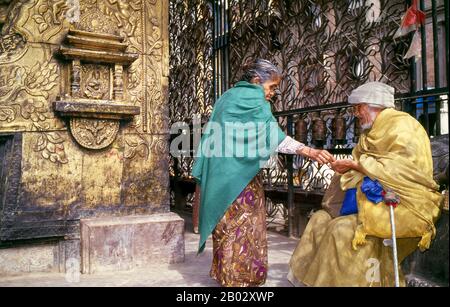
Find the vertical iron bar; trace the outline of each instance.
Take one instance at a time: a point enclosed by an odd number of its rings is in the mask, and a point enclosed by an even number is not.
[[[433,36],[434,66],[435,84],[435,88],[440,88],[440,79],[439,60],[439,40],[437,28],[437,19],[436,4],[436,0],[432,0],[432,18]]]
[[[231,10],[229,0],[225,0],[226,2],[226,34],[225,32],[226,38],[226,44],[225,48],[226,60],[225,64],[226,66],[226,80],[225,84],[227,90],[230,86],[230,69],[229,52],[231,33],[231,28],[232,30],[231,24],[232,22],[230,12]]]
[[[294,197],[293,174],[293,155],[287,155],[287,164],[288,196],[288,233],[289,237],[293,237],[295,233],[296,226],[294,225],[295,221],[295,216]],[[292,132],[293,120],[292,115],[287,116],[287,135],[291,136]]]
[[[199,110],[199,102],[198,95],[199,91],[198,88],[200,81],[199,82],[200,79],[198,75],[199,71],[198,61],[199,49],[200,41],[196,41],[194,47],[195,61],[196,62],[191,64],[195,65],[195,71],[193,83],[194,87],[194,95],[190,110],[189,110],[188,114],[192,116]],[[198,6],[196,5],[195,4],[193,8],[194,12],[194,24],[198,24],[199,17],[198,10]],[[193,145],[191,142],[190,146],[192,147]],[[188,120],[193,120],[193,118],[192,118]]]
[[[216,74],[216,26],[217,22],[216,5],[216,0],[213,0],[212,3],[213,18],[212,37],[212,62],[213,78],[212,82],[213,90],[213,103],[215,103],[217,95],[216,94],[217,89],[216,84],[217,77]]]
[[[435,102],[436,123],[436,136],[442,135],[441,134],[441,126],[440,115],[441,115],[440,111],[441,101],[440,96],[434,96]]]
[[[431,136],[431,133],[429,125],[429,119],[428,104],[429,98],[427,97],[423,97],[423,106],[424,124],[425,130],[426,130],[429,136]]]
[[[422,57],[422,90],[426,90],[428,87],[427,73],[427,69],[426,42],[426,21],[425,19],[425,24],[421,26],[421,37],[422,51],[421,49]],[[425,11],[425,9],[424,0],[420,0],[420,10]]]
[[[219,47],[217,50],[218,54],[217,59],[217,68],[218,72],[217,76],[218,82],[218,99],[222,94],[222,56],[222,49]]]
[[[414,100],[416,99],[412,99],[410,102],[412,107],[412,113],[415,119],[416,117],[417,119],[417,103],[413,103],[415,102]]]
[[[224,32],[225,24],[225,3],[224,5],[225,0],[220,0],[221,2],[221,36],[220,40],[221,56],[221,94],[223,94],[224,90],[224,80],[225,76],[224,67],[224,40],[225,30]]]
[[[216,70],[217,86],[217,93],[216,100],[220,96],[221,88],[220,82],[221,78],[220,63],[220,55],[221,57],[220,48],[221,27],[221,22],[220,1],[222,0],[215,0],[216,2],[216,16],[217,22],[216,43],[216,54],[217,52],[216,61],[216,66],[217,72]]]
[[[220,98],[221,90],[221,71],[220,62],[221,52],[220,47],[221,27],[221,19],[220,4],[220,0],[216,0],[217,10],[217,22],[216,43],[216,50],[217,54],[216,59],[216,66],[217,72],[216,70],[217,76],[216,74],[217,82],[217,94],[216,98],[217,100],[219,96]]]
[[[417,70],[415,58],[412,58],[410,61],[411,65],[410,63],[410,93],[412,94],[416,92],[417,90]]]
[[[410,93],[414,93],[418,90],[417,81],[417,64],[415,60],[415,58],[411,59],[410,60]],[[405,9],[406,9],[412,5],[411,0],[407,0],[406,3],[407,4]],[[413,115],[415,119],[416,117],[416,113],[414,111]],[[412,34],[411,37],[412,39]]]
[[[450,81],[450,71],[449,67],[448,67],[450,63],[449,44],[449,2],[448,0],[444,0],[445,21],[445,37],[444,35],[446,42],[446,61],[445,65],[446,69],[446,74],[447,78],[446,79],[446,83],[447,91],[449,90],[450,86],[449,87]]]

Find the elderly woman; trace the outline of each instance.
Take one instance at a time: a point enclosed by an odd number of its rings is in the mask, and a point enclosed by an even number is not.
[[[192,174],[197,180],[201,190],[199,230],[200,234],[199,253],[203,251],[207,238],[213,233],[213,259],[210,275],[223,286],[261,286],[266,280],[268,264],[265,213],[265,200],[262,181],[259,175],[261,169],[272,155],[277,151],[285,153],[302,155],[324,164],[335,160],[327,151],[310,148],[286,136],[271,113],[270,100],[281,80],[281,72],[268,61],[260,59],[243,66],[244,73],[240,82],[222,95],[215,105],[209,122],[206,127],[198,151]]]

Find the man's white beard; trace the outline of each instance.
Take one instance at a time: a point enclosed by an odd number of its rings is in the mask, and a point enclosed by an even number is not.
[[[370,121],[368,123],[362,124],[360,126],[363,131],[366,131],[371,129],[376,118],[377,114],[377,113],[370,111],[369,110]]]
[[[373,122],[369,122],[371,123],[361,124],[361,129],[364,131],[370,130],[373,124]]]

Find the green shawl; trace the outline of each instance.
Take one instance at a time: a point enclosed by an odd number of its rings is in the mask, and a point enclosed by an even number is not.
[[[201,193],[199,217],[199,227],[200,239],[198,253],[202,252],[205,246],[205,242],[229,207],[237,197],[257,174],[286,136],[279,126],[271,111],[270,105],[266,99],[262,86],[242,81],[224,93],[216,103],[202,137],[193,168],[192,174],[201,188]],[[243,123],[246,128],[228,129],[224,128],[231,123]],[[225,158],[224,153],[229,153]]]

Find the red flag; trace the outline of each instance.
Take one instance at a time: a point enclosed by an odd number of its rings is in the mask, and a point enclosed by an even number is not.
[[[396,33],[395,32],[394,38],[396,38],[407,34],[412,31],[416,30],[422,25],[425,23],[425,13],[417,8],[417,0],[413,0],[413,1],[412,5],[408,8],[406,12],[402,18],[400,26]]]

